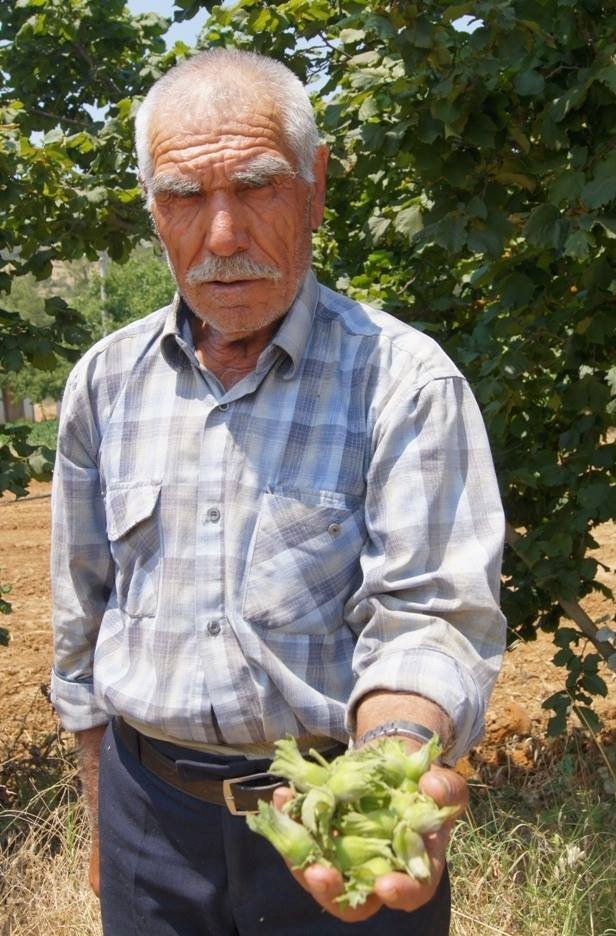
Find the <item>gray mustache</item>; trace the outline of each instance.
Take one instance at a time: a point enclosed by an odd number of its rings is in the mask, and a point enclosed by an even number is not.
[[[280,279],[280,272],[276,267],[259,263],[240,254],[229,257],[223,257],[209,258],[192,267],[187,271],[186,280],[191,286],[213,281],[230,282],[245,279],[265,279],[276,281]]]

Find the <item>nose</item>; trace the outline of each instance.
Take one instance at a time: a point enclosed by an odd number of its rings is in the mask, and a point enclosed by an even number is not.
[[[212,195],[206,208],[207,215],[206,220],[205,247],[212,255],[226,257],[247,249],[249,245],[248,235],[243,212],[241,207],[233,196],[223,192],[217,192]]]

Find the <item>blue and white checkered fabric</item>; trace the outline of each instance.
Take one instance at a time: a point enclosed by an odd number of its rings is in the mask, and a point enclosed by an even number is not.
[[[452,718],[456,734],[455,758],[481,736],[484,710],[502,655],[505,627],[498,603],[503,517],[483,422],[465,379],[433,340],[399,321],[321,287],[311,273],[255,370],[226,392],[194,356],[187,311],[179,301],[99,341],[74,368],[65,392],[53,492],[54,702],[66,729],[83,730],[119,714],[181,742],[248,744],[272,741],[290,733],[345,739],[359,697],[375,689],[416,692],[436,701]]]

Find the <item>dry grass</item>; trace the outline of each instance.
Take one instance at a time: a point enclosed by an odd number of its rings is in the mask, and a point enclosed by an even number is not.
[[[565,812],[549,823],[539,816],[533,821],[521,821],[515,811],[488,794],[480,810],[475,806],[468,819],[458,825],[452,850],[452,872],[454,896],[454,923],[452,936],[488,936],[493,933],[508,936],[607,936],[616,934],[616,912],[614,908],[614,881],[616,877],[616,857],[613,833],[608,833],[606,812],[588,797],[578,802],[579,814],[575,822]]]
[[[81,810],[72,803],[61,803],[45,816],[40,814],[30,817],[24,814],[20,820],[31,823],[30,829],[15,850],[0,858],[0,877],[2,881],[2,904],[4,908],[0,917],[0,936],[101,936],[96,898],[88,892],[86,884],[86,866],[88,850],[88,836]]]
[[[512,777],[500,786],[482,782],[473,784],[469,814],[455,829],[450,861],[454,895],[453,936],[616,936],[616,913],[613,899],[616,876],[616,837],[614,833],[614,800],[597,765],[609,763],[615,752],[605,745],[594,763],[575,737],[566,745],[548,746],[537,771]],[[97,905],[86,884],[88,842],[87,823],[77,795],[74,766],[60,739],[47,740],[47,756],[41,761],[41,747],[31,747],[4,760],[0,767],[0,793],[9,804],[0,815],[0,936],[100,936]]]
[[[535,769],[508,771],[508,780],[503,782],[502,766],[497,769],[498,787],[485,783],[471,784],[471,806],[464,820],[455,827],[450,860],[454,899],[452,936],[616,936],[616,904],[613,885],[616,879],[615,786],[616,744],[594,740],[576,730],[567,740],[539,741]]]
[[[79,798],[74,764],[62,737],[52,733],[43,738],[39,744],[28,744],[19,736],[4,753],[0,768],[0,856],[0,936],[101,936],[96,899],[87,891],[85,871],[89,844],[87,822]]]

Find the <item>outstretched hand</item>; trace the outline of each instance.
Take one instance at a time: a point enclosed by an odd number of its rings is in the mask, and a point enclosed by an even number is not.
[[[433,765],[420,781],[419,790],[434,799],[438,806],[457,806],[457,813],[436,832],[425,836],[424,840],[429,857],[432,871],[430,882],[421,882],[402,872],[392,872],[377,878],[373,892],[364,903],[355,908],[343,907],[335,900],[344,890],[343,878],[337,869],[316,864],[310,865],[302,871],[290,869],[297,882],[329,913],[346,922],[358,922],[373,916],[383,905],[395,910],[411,912],[428,902],[435,894],[445,866],[445,858],[453,821],[465,811],[468,801],[468,789],[465,780],[452,769]],[[280,810],[294,795],[289,787],[281,787],[274,792],[273,804]]]

